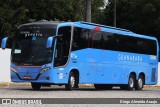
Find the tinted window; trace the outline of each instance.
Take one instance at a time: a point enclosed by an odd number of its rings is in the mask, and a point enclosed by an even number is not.
[[[65,27],[63,27],[59,28],[58,33],[58,35],[61,35],[61,37],[58,37],[57,40],[56,49],[54,59],[54,67],[61,66],[63,66],[67,63],[69,54],[70,52],[70,47],[71,33],[71,27],[69,26]]]
[[[82,29],[80,28],[75,28],[74,33],[73,46],[72,50],[77,50],[87,48],[92,48],[101,49],[117,51],[127,52],[143,54],[156,55],[157,52],[156,41],[152,40],[135,37],[128,36],[126,35],[122,35],[105,32],[93,30]]]
[[[47,50],[46,48],[46,44],[48,37],[55,35],[55,29],[21,29],[16,33],[16,37],[14,38],[12,52],[11,51],[12,59],[12,63],[19,65],[35,65],[37,66],[42,65],[48,63],[50,63],[52,60],[53,47],[51,50]]]
[[[102,31],[102,35],[99,35],[99,37],[93,38],[92,39],[94,43],[92,43],[97,45],[96,46],[94,45],[93,44],[93,48],[104,49],[109,50],[119,51],[135,53],[145,54],[156,55],[156,41],[147,39],[140,38],[128,36],[122,35],[114,34],[103,32]],[[99,44],[97,44],[98,43],[97,41],[98,39],[99,38]],[[100,44],[100,48],[99,47]]]
[[[88,46],[89,48],[89,39],[91,31],[87,29],[77,28],[79,27],[75,28],[74,29],[73,43],[72,46],[72,51],[83,49],[87,48]]]

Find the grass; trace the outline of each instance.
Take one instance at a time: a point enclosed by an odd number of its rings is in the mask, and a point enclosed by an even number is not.
[[[1,82],[0,84],[0,88],[9,87],[22,86],[27,86],[25,87],[30,86],[32,85],[29,83],[20,83],[6,82]],[[93,87],[95,85],[91,84],[81,84],[78,86],[83,87]]]

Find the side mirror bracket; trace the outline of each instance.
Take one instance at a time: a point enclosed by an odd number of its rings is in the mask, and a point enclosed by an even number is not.
[[[57,35],[55,36],[48,37],[46,47],[48,49],[52,47],[52,45],[56,38],[64,36],[62,35]]]

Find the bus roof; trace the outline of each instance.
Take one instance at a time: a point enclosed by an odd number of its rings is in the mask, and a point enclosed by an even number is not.
[[[41,20],[39,21],[33,22],[20,25],[19,27],[18,25],[18,29],[23,29],[27,28],[31,26],[37,26],[41,25],[41,28],[47,28],[45,29],[49,28],[52,28],[59,25],[60,24],[64,22],[52,21]]]
[[[149,36],[138,34],[135,33],[129,30],[125,29],[118,28],[110,26],[109,26],[98,24],[87,22],[79,21],[77,22],[73,22],[74,26],[79,27],[90,29],[94,29],[96,27],[100,27],[102,31],[112,33],[124,35],[136,37],[142,38],[156,40],[157,42],[157,39],[155,37]],[[33,22],[20,25],[18,28],[19,29],[24,29],[30,26],[36,26],[41,25],[41,28],[46,28],[44,29],[50,28],[57,27],[57,26],[62,24],[63,25],[67,24],[70,22],[65,22],[61,21],[63,22],[55,21],[51,21],[42,20],[34,22]]]
[[[157,39],[156,38],[152,36],[148,36],[139,34],[137,34],[129,30],[125,29],[118,28],[109,26],[107,26],[99,24],[92,23],[79,21],[80,22],[74,22],[74,25],[78,27],[81,27],[90,29],[94,29],[96,27],[101,27],[101,30],[105,32],[113,33],[118,34],[130,36],[142,38],[156,40],[157,42]]]

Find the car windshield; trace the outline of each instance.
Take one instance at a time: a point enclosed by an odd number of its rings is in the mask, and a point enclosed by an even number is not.
[[[34,65],[40,66],[44,64],[49,63],[53,60],[52,59],[53,48],[49,50],[47,48],[46,50],[46,45],[48,37],[55,35],[55,29],[22,29],[24,30],[19,30],[16,34],[13,45],[12,52],[12,63],[16,64],[17,65],[25,66],[26,65],[30,66]]]

